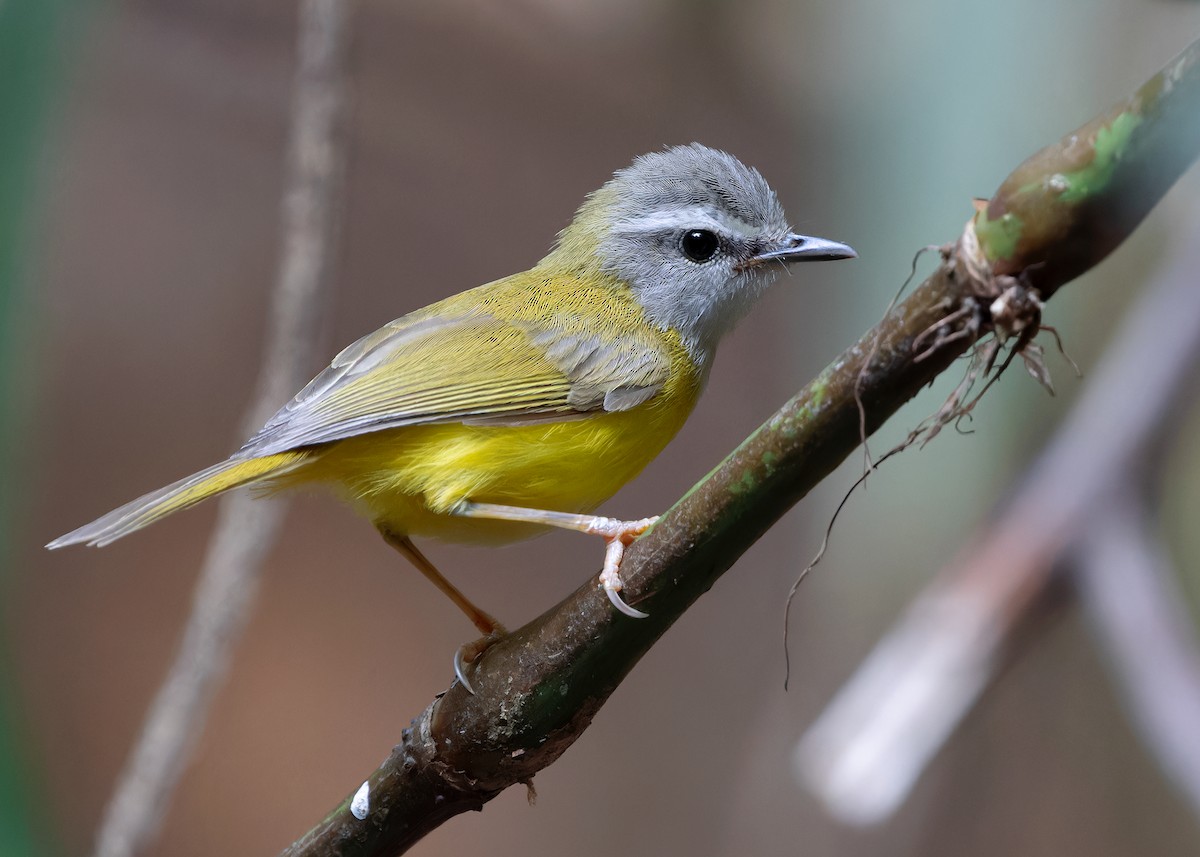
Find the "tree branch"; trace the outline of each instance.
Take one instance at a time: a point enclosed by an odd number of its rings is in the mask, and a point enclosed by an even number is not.
[[[389,758],[361,787],[285,853],[291,855],[378,855],[399,853],[450,816],[480,806],[511,784],[525,782],[556,758],[581,734],[604,701],[652,644],[763,533],[860,444],[860,405],[868,434],[995,325],[991,307],[1014,287],[1021,293],[1001,302],[1003,333],[1022,333],[1036,318],[1010,312],[1022,296],[1034,309],[1088,261],[1093,265],[1126,236],[1200,151],[1200,42],[1109,116],[1138,120],[1114,142],[1107,124],[1093,123],[1027,161],[1018,205],[980,218],[985,234],[978,240],[973,220],[956,246],[944,248],[941,265],[915,292],[834,362],[673,507],[652,530],[629,549],[623,564],[627,600],[651,615],[636,621],[615,613],[593,581],[485,652],[474,677],[475,697],[454,685],[418,717]],[[1102,146],[1109,166],[1083,184],[1057,182],[1061,170],[1101,157]],[[1054,229],[1024,227],[1038,194],[1055,204]],[[1018,240],[1004,246],[986,227],[997,220]],[[1058,264],[1059,246],[1073,247],[1071,264]],[[1015,196],[1002,188],[1002,201]]]

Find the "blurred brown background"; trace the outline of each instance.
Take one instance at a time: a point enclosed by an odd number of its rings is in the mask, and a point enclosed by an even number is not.
[[[362,0],[354,11],[345,223],[324,354],[422,304],[533,264],[588,191],[640,152],[694,140],[727,149],[765,173],[797,228],[853,243],[859,262],[807,267],[781,282],[723,348],[705,399],[677,441],[605,510],[629,518],[661,511],[882,312],[920,246],[949,240],[1013,165],[1130,91],[1200,33],[1200,6],[1147,0],[1013,0],[1004,4],[686,0],[449,0],[400,3]],[[206,505],[103,550],[42,551],[40,544],[141,493],[224,457],[241,441],[239,421],[257,373],[268,290],[273,283],[296,8],[283,0],[132,0],[91,6],[64,31],[69,58],[53,113],[33,259],[35,336],[18,370],[36,391],[25,434],[14,584],[0,616],[17,661],[18,699],[44,796],[40,811],[68,854],[83,854],[147,705],[174,652],[215,509]],[[944,434],[927,449],[886,465],[840,519],[829,555],[801,591],[792,615],[792,690],[783,692],[782,600],[860,464],[854,459],[756,546],[643,661],[574,748],[538,778],[536,808],[518,788],[427,837],[415,854],[516,854],[1187,855],[1200,849],[1200,830],[1133,737],[1086,627],[1070,612],[1001,680],[893,822],[862,832],[838,826],[797,783],[790,761],[795,740],[904,604],[991,506],[1080,388],[1067,364],[1051,357],[1061,395],[1054,400],[1016,371],[976,410],[975,435]],[[454,609],[345,508],[320,495],[295,502],[245,638],[154,852],[167,855],[274,853],[357,786],[450,676],[450,655],[473,631]],[[513,625],[535,616],[596,570],[598,545],[565,533],[499,551],[428,545],[430,555],[477,601]],[[1155,266],[1166,222],[1200,196],[1192,175],[1111,261],[1055,298],[1047,313],[1086,372],[1129,296]],[[1200,445],[1193,430],[1173,458],[1165,515],[1191,594],[1198,593]],[[880,450],[941,402],[943,387],[923,395],[887,429]]]

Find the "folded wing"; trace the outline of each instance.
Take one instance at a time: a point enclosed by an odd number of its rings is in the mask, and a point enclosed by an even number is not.
[[[508,424],[551,418],[575,418],[598,412],[627,410],[652,399],[668,378],[671,356],[650,336],[636,333],[573,333],[553,324],[502,320],[480,312],[455,316],[410,316],[397,320],[349,346],[243,446],[234,458],[258,457],[384,429],[420,424],[458,422]]]

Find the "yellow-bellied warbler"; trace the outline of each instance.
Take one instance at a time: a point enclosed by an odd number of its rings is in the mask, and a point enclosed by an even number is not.
[[[556,526],[601,535],[609,543],[600,581],[616,608],[633,616],[645,616],[621,600],[620,560],[625,547],[654,520],[622,521],[587,514],[643,469],[681,428],[705,384],[718,342],[785,266],[795,262],[855,257],[848,245],[792,233],[776,196],[761,175],[727,154],[694,143],[641,156],[587,198],[548,255],[529,270],[463,292],[391,322],[349,346],[228,459],[127,504],[47,545],[103,545],[212,496],[249,483],[279,489],[312,482],[328,483],[367,516],[388,541],[450,597],[486,636],[497,634],[500,625],[456,590],[412,544],[412,535],[486,544],[517,540]]]

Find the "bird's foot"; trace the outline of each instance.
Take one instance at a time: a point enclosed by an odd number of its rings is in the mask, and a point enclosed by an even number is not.
[[[629,605],[619,595],[624,586],[620,576],[620,566],[626,547],[659,519],[654,517],[631,521],[596,517],[586,531],[602,536],[606,542],[606,551],[603,569],[599,577],[599,581],[610,601],[617,610],[633,618],[647,618],[648,614]]]
[[[635,618],[644,618],[648,615],[626,604],[618,595],[623,586],[618,570],[626,547],[657,521],[657,517],[629,521],[597,516],[535,509],[469,501],[462,501],[453,508],[452,514],[460,516],[522,522],[554,527],[602,536],[607,544],[605,562],[599,581],[612,603],[620,612]]]

